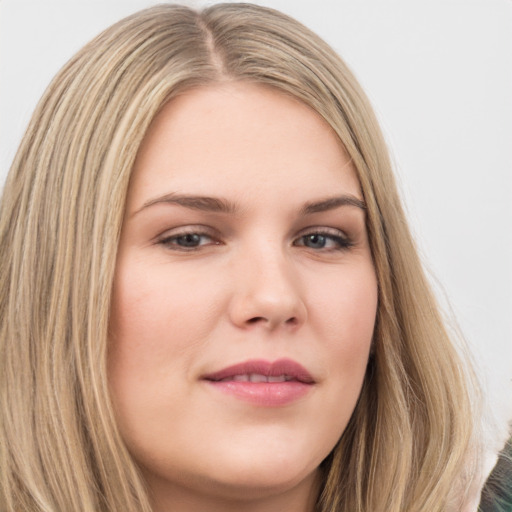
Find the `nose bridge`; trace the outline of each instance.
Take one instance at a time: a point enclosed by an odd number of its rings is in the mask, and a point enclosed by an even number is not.
[[[235,291],[233,295],[231,312],[233,321],[240,326],[259,324],[272,329],[281,325],[296,326],[304,321],[306,314],[306,309],[300,288],[300,283],[292,262],[287,256],[285,247],[277,241],[267,241],[263,243],[253,244],[241,252],[236,263],[236,282]]]

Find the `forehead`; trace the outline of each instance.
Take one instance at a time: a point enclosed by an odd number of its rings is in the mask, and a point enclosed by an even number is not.
[[[171,192],[229,196],[274,198],[283,201],[283,191],[290,197],[307,200],[314,196],[334,195],[338,192],[361,196],[358,179],[343,146],[330,126],[312,109],[294,98],[269,87],[249,83],[230,82],[190,90],[171,100],[155,118],[141,146],[135,164],[128,202],[135,208],[155,195]]]

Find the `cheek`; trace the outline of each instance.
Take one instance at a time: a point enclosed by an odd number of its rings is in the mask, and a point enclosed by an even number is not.
[[[357,353],[364,350],[370,344],[374,329],[378,299],[377,282],[373,266],[370,262],[361,265],[346,268],[330,279],[328,275],[322,284],[318,282],[310,301],[312,305],[310,309],[312,318],[316,323],[323,325],[326,332],[325,339],[336,341],[335,345],[341,350]]]
[[[215,302],[206,289],[190,285],[191,275],[187,276],[188,282],[179,272],[169,276],[169,267],[164,265],[145,266],[133,260],[124,259],[119,262],[113,289],[108,366],[109,385],[120,429],[131,448],[136,450],[146,445],[146,427],[152,425],[155,430],[168,429],[172,418],[185,409],[190,398],[190,384],[193,380],[194,361],[205,343],[212,328],[213,317],[217,314],[210,305]]]
[[[194,276],[189,273],[177,273],[165,265],[148,270],[147,265],[121,262],[118,266],[114,289],[111,322],[114,344],[119,349],[137,353],[142,359],[139,364],[143,363],[145,357],[164,362],[169,354],[176,360],[176,355],[203,342],[211,330],[215,315],[215,306],[216,302],[212,287],[204,287],[205,279],[195,284]]]
[[[343,404],[340,410],[342,424],[346,424],[359,395],[365,374],[374,330],[378,299],[377,284],[373,267],[369,264],[360,268],[348,270],[329,285],[326,284],[322,291],[317,289],[317,295],[310,319],[319,329],[326,349],[323,355],[326,370],[326,380],[330,380],[334,385],[330,390],[330,400],[335,409]]]
[[[131,407],[139,402],[150,401],[148,397],[158,397],[168,386],[169,375],[176,374],[177,353],[186,357],[186,340],[179,332],[185,330],[182,326],[190,323],[185,316],[187,311],[167,284],[168,282],[160,274],[160,278],[132,260],[121,259],[118,263],[113,293],[110,326],[110,339],[108,361],[109,382],[118,407]]]

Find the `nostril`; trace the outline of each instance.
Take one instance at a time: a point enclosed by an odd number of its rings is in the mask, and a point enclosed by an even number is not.
[[[265,318],[263,317],[253,317],[248,320],[247,323],[252,324],[262,321],[265,321]]]
[[[247,320],[247,324],[255,324],[261,322],[266,323],[270,323],[270,320],[264,317],[260,316],[256,317],[253,317]],[[287,325],[297,325],[298,321],[297,317],[291,317],[284,322]]]

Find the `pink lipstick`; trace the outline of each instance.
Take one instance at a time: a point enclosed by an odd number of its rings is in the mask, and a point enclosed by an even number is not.
[[[280,359],[273,362],[262,360],[251,360],[225,368],[219,371],[203,376],[203,380],[217,390],[253,404],[268,407],[277,407],[286,405],[291,403],[308,393],[315,383],[310,373],[301,365],[289,359]]]

